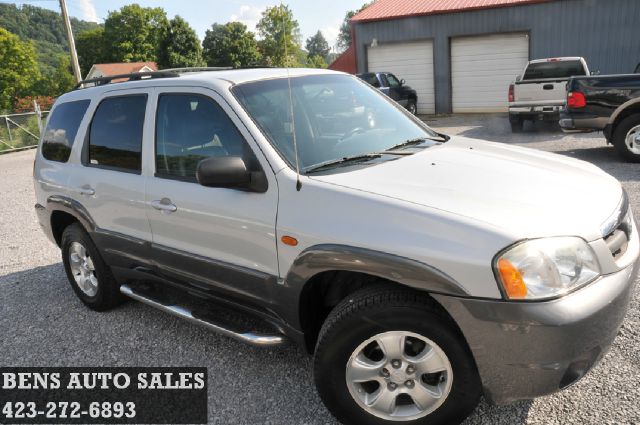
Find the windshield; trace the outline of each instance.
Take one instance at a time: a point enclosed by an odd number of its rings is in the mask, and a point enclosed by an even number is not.
[[[528,65],[523,80],[550,79],[554,78],[563,79],[567,79],[572,76],[582,76],[587,75],[581,61],[576,60],[574,61],[557,61],[534,63]]]
[[[358,79],[345,75],[315,75],[291,78],[291,98],[287,78],[274,79],[241,84],[232,89],[239,101],[263,131],[265,135],[292,167],[295,163],[295,152],[293,144],[293,128],[295,127],[300,169],[304,170],[315,165],[338,159],[382,151],[400,144],[408,140],[439,137],[437,133],[411,119],[383,95]],[[293,102],[294,125],[291,119],[290,98]]]

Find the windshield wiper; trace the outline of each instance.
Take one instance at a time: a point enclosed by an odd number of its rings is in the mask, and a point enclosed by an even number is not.
[[[379,153],[368,153],[370,154],[357,155],[340,158],[327,161],[311,166],[303,170],[306,174],[311,172],[318,171],[324,169],[351,163],[358,162],[363,162],[377,158],[379,158],[383,155]]]
[[[417,145],[424,143],[425,141],[429,141],[444,142],[449,141],[450,137],[444,134],[436,133],[436,134],[443,139],[441,140],[431,137],[422,137],[413,139],[409,139],[404,141],[385,150],[387,152],[397,150],[405,147]]]

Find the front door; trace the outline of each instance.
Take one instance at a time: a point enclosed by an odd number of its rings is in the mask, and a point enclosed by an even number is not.
[[[153,236],[152,248],[159,272],[170,278],[206,291],[222,291],[227,296],[237,296],[250,303],[253,297],[256,303],[261,304],[269,298],[278,274],[275,231],[278,195],[277,184],[272,171],[251,136],[225,101],[215,92],[207,89],[185,88],[157,88],[153,97],[155,112],[155,143],[147,185],[146,208]],[[212,156],[241,156],[250,168],[263,170],[267,176],[269,189],[264,193],[254,193],[234,189],[205,187],[198,184],[196,177],[196,168],[199,161]]]

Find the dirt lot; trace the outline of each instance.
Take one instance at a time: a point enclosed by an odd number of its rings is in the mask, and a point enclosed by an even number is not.
[[[257,349],[206,331],[138,303],[130,302],[108,313],[95,313],[83,307],[73,294],[64,274],[57,248],[47,241],[36,222],[31,174],[34,150],[0,156],[0,350],[3,366],[207,366],[209,371],[209,422],[224,424],[331,424],[335,423],[318,398],[312,382],[310,358],[298,348]],[[629,313],[612,350],[588,376],[570,389],[556,395],[502,407],[481,404],[467,424],[639,424],[640,417],[640,289],[636,286],[636,293]],[[640,214],[640,165],[622,163],[600,135],[563,135],[555,125],[538,125],[522,134],[512,135],[505,116],[456,116],[425,120],[440,132],[514,144],[558,153],[592,162],[618,178],[629,193],[636,215]]]

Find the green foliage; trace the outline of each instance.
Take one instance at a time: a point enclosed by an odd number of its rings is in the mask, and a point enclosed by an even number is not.
[[[340,48],[344,50],[350,47],[352,43],[352,39],[351,28],[349,22],[350,19],[358,13],[366,8],[374,2],[372,1],[364,4],[359,10],[352,11],[348,11],[345,15],[345,17],[341,25],[339,34],[337,38],[337,43]]]
[[[220,66],[224,67],[229,66],[236,68],[258,65],[261,61],[261,57],[255,36],[252,32],[248,31],[246,25],[239,22],[229,22],[223,25],[215,23],[212,25],[211,29],[206,31],[205,37],[203,43],[203,56],[206,61],[208,66]]]
[[[86,77],[93,64],[104,63],[109,61],[104,39],[104,27],[98,27],[96,28],[82,33],[75,38],[77,53],[82,75]]]
[[[316,34],[306,40],[306,49],[310,57],[314,57],[318,56],[324,58],[329,54],[330,48],[328,43],[323,35],[319,29]]]
[[[177,16],[170,21],[166,36],[161,42],[160,49],[160,54],[158,60],[158,64],[160,68],[195,67],[205,66],[205,63],[202,57],[202,49],[196,33],[189,25],[186,21],[179,16]]]
[[[19,37],[0,27],[0,110],[8,111],[12,109],[13,103],[17,97],[28,95],[34,81],[40,80],[40,71],[37,63],[37,59],[35,48],[31,42],[22,42]]]
[[[161,42],[167,35],[169,24],[165,11],[161,8],[144,8],[137,4],[125,5],[118,11],[110,12],[104,24],[104,45],[108,54],[108,58],[110,62],[156,61],[159,55]]]
[[[310,56],[308,57],[307,66],[311,68],[321,68],[323,69],[328,67],[327,63],[324,57],[317,55],[313,55],[315,56]]]
[[[274,66],[289,66],[294,65],[298,62],[295,57],[296,53],[300,48],[300,35],[299,24],[293,17],[292,11],[286,5],[281,5],[267,8],[262,14],[262,18],[257,25],[257,31],[261,38],[258,44],[260,50],[267,64]]]

